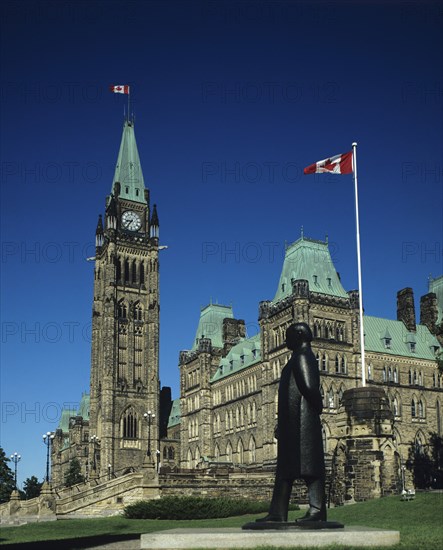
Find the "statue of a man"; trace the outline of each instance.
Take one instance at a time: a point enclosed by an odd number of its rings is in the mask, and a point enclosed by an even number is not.
[[[309,509],[306,515],[296,523],[300,524],[326,520],[325,473],[324,456],[320,415],[322,411],[322,399],[320,391],[320,379],[317,361],[311,349],[312,333],[308,325],[304,323],[290,325],[286,332],[286,346],[294,352],[282,372],[279,386],[278,401],[278,421],[276,431],[278,442],[277,467],[273,495],[268,515],[257,522],[287,522],[289,501],[294,480],[298,478],[304,479],[308,486]]]

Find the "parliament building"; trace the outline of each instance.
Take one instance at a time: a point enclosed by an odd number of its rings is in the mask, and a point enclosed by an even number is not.
[[[143,469],[147,461],[155,464],[161,486],[163,477],[175,472],[230,471],[246,475],[251,472],[273,472],[277,449],[275,435],[279,376],[290,354],[284,343],[286,327],[295,322],[306,322],[315,336],[311,346],[318,360],[324,408],[322,416],[324,450],[330,474],[341,480],[354,473],[353,498],[358,499],[359,470],[353,473],[349,459],[361,444],[361,473],[369,468],[379,495],[397,490],[411,442],[420,448],[428,445],[430,433],[442,434],[443,378],[436,359],[443,346],[443,276],[429,280],[429,292],[420,299],[420,316],[417,322],[412,289],[406,288],[397,293],[397,320],[364,315],[366,387],[362,387],[358,291],[344,289],[330,255],[328,243],[303,236],[287,247],[274,297],[258,303],[259,333],[248,337],[243,320],[234,317],[233,307],[210,303],[201,310],[194,340],[179,354],[180,396],[172,401],[169,388],[159,388],[159,217],[145,186],[132,121],[126,119],[110,194],[106,199],[104,215],[98,218],[92,311],[92,338],[90,392],[83,394],[79,410],[64,410],[52,444],[52,485],[61,487],[73,458],[77,459],[86,480],[110,479]],[[341,489],[336,488],[338,502]]]

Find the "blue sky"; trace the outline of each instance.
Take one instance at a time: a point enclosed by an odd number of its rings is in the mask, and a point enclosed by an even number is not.
[[[19,467],[19,483],[32,474],[42,479],[45,471],[45,451],[40,435],[56,428],[62,406],[77,403],[89,386],[91,303],[94,265],[85,258],[94,255],[93,242],[98,213],[103,212],[105,196],[109,193],[121,136],[125,98],[108,92],[109,84],[131,84],[137,141],[145,179],[159,212],[161,244],[169,246],[161,255],[161,380],[178,397],[178,353],[192,345],[201,307],[211,300],[233,305],[235,317],[245,319],[250,336],[257,332],[258,301],[274,298],[286,244],[299,238],[302,225],[305,236],[322,240],[328,234],[333,259],[346,290],[357,288],[353,183],[351,176],[301,176],[303,167],[323,158],[350,150],[352,141],[358,141],[358,157],[364,304],[367,314],[396,318],[396,291],[410,285],[417,300],[427,292],[427,276],[442,274],[442,66],[442,6],[432,2],[165,2],[2,2],[1,214],[2,268],[1,444],[8,455],[16,451],[24,455]]]

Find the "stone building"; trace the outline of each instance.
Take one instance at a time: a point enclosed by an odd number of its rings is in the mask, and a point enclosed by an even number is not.
[[[312,347],[319,364],[324,408],[322,418],[326,459],[331,469],[341,462],[340,452],[346,440],[368,430],[368,422],[363,429],[359,422],[349,421],[353,414],[349,391],[362,386],[361,360],[359,336],[358,291],[345,291],[331,259],[327,243],[302,237],[287,248],[276,293],[273,299],[259,303],[259,334],[246,338],[243,321],[234,319],[232,307],[211,304],[202,309],[196,335],[190,350],[180,352],[180,464],[182,468],[204,467],[204,461],[227,462],[243,468],[266,468],[274,463],[276,456],[276,440],[274,436],[277,408],[277,391],[281,371],[290,355],[284,342],[286,328],[293,322],[306,322],[311,326],[314,337]],[[437,368],[436,356],[443,342],[441,327],[443,298],[443,277],[430,281],[428,294],[422,298],[420,324],[416,323],[412,289],[399,291],[397,299],[397,321],[364,315],[367,387],[382,418],[369,414],[367,420],[378,437],[371,443],[373,450],[382,448],[386,451],[370,461],[382,460],[385,470],[390,459],[393,472],[391,481],[399,475],[407,457],[410,443],[422,446],[427,444],[430,432],[442,433],[443,380]],[[346,404],[342,398],[348,390]]]
[[[151,208],[149,191],[145,186],[132,121],[126,119],[110,195],[106,199],[104,219],[100,215],[96,230],[90,392],[84,395],[78,409],[64,411],[52,445],[52,481],[55,486],[63,485],[65,474],[73,457],[79,460],[83,475],[91,482],[105,483],[127,473],[141,471],[143,466],[154,467],[166,476],[177,471],[214,466],[236,471],[272,473],[276,456],[275,429],[280,372],[290,356],[284,342],[286,327],[299,320],[310,324],[314,335],[313,348],[320,369],[324,411],[322,417],[326,462],[337,483],[329,488],[335,502],[379,496],[398,489],[398,483],[411,441],[419,447],[427,444],[430,432],[442,433],[443,382],[435,360],[443,342],[442,318],[443,276],[429,281],[429,293],[421,298],[420,324],[416,323],[412,289],[403,289],[397,296],[397,321],[365,315],[366,387],[362,387],[357,290],[345,291],[332,261],[327,243],[302,237],[287,248],[275,297],[259,304],[259,333],[247,337],[244,321],[235,318],[232,307],[212,303],[201,310],[195,337],[189,350],[179,352],[180,396],[173,402],[169,388],[159,387],[159,222],[155,205]],[[171,479],[164,485],[160,476],[162,490],[175,490]]]

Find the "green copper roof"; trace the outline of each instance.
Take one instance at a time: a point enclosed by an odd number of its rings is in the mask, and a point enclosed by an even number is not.
[[[58,429],[62,429],[63,433],[68,433],[69,431],[69,421],[71,417],[73,417],[77,416],[77,409],[75,409],[68,408],[62,410],[60,419],[58,427]]]
[[[429,292],[435,293],[437,297],[438,311],[437,323],[440,323],[443,319],[443,275],[435,279],[429,278]]]
[[[222,332],[223,326],[223,320],[226,318],[233,318],[232,306],[227,306],[215,304],[210,304],[201,310],[199,322],[193,345],[191,349],[195,351],[198,347],[198,340],[201,338],[210,338],[213,347],[223,348],[223,336]]]
[[[260,361],[261,359],[261,353],[260,334],[257,334],[252,337],[241,341],[231,348],[227,356],[221,359],[219,366],[211,381],[212,382],[222,379],[248,367]]]
[[[309,283],[310,291],[340,297],[349,297],[341,284],[331,258],[327,242],[318,241],[302,237],[287,248],[277,291],[274,298],[273,302],[277,302],[292,294],[292,288],[291,279],[306,279]]]
[[[172,403],[172,407],[170,413],[168,421],[168,428],[175,426],[179,424],[181,420],[181,416],[180,399],[175,399]]]
[[[78,409],[68,408],[63,408],[61,414],[58,429],[60,429],[65,433],[69,433],[69,421],[71,417],[82,416],[84,421],[89,421],[90,394],[84,391]]]
[[[423,325],[416,325],[416,333],[407,330],[403,322],[364,315],[365,351],[384,353],[390,355],[397,355],[405,357],[435,360],[435,348],[439,349],[439,344],[436,338],[432,335],[427,327]]]
[[[144,192],[145,188],[143,175],[134,132],[134,123],[126,120],[124,124],[120,148],[112,186],[112,192],[115,196],[114,189],[115,182],[120,182],[121,186],[119,196],[124,199],[146,204],[146,201]]]

